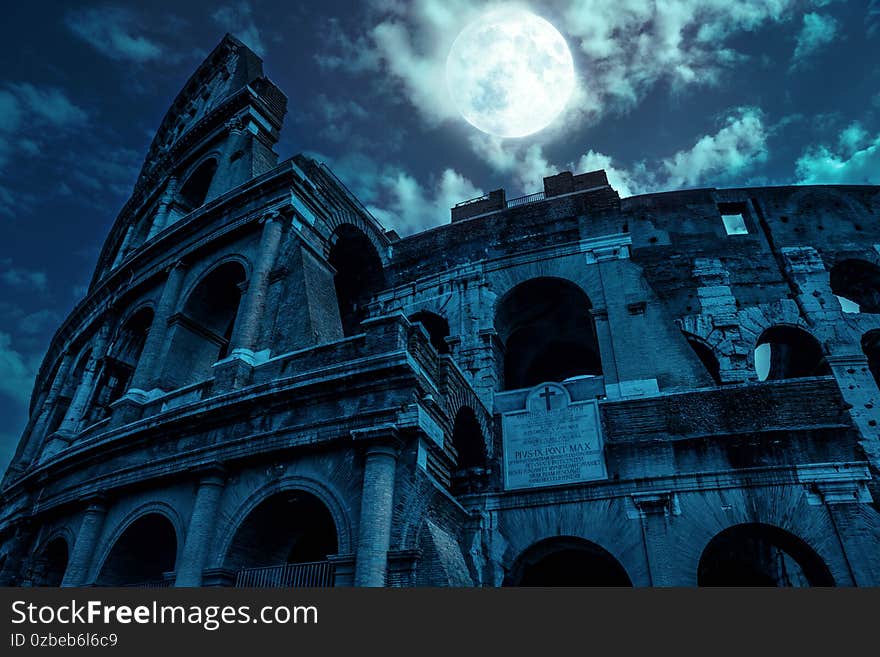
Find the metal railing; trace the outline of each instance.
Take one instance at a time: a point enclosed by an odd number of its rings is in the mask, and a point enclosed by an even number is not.
[[[334,565],[327,560],[317,562],[285,564],[272,566],[242,569],[236,574],[235,587],[275,588],[326,587],[333,587],[335,578]]]
[[[506,206],[508,209],[514,207],[531,203],[544,200],[546,194],[542,191],[539,192],[523,196],[508,200]]]

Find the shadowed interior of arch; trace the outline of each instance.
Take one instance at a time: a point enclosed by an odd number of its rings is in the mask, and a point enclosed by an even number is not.
[[[348,224],[343,224],[335,230],[336,239],[328,254],[328,261],[335,271],[334,281],[343,333],[345,337],[358,334],[361,321],[366,318],[366,305],[384,286],[384,275],[381,260],[371,241],[360,229]]]
[[[837,296],[851,303],[841,305],[849,312],[880,313],[880,267],[864,260],[848,259],[837,263],[832,268],[830,274],[830,281],[832,292]]]
[[[689,345],[695,353],[716,385],[721,385],[720,366],[719,362],[712,349],[701,339],[689,333],[683,332],[684,335]]]
[[[187,210],[193,210],[199,207],[205,203],[211,184],[218,167],[217,160],[212,158],[205,161],[189,176],[179,191],[180,200]]]
[[[68,562],[69,552],[67,541],[60,536],[53,539],[42,548],[36,557],[31,577],[31,581],[34,586],[56,587],[61,585]]]
[[[717,535],[711,540],[702,553],[698,568],[698,586],[755,586],[778,587],[834,586],[834,581],[827,566],[814,550],[801,539],[793,534],[775,526],[757,523],[747,523],[728,528]]]
[[[409,321],[413,323],[420,323],[424,327],[428,334],[432,345],[438,353],[443,354],[449,353],[449,346],[445,340],[450,334],[449,325],[446,319],[434,313],[427,311],[419,311],[409,316]]]
[[[314,495],[305,491],[294,490],[274,494],[256,506],[246,517],[236,531],[225,557],[223,567],[233,572],[270,567],[279,567],[271,581],[264,581],[262,585],[293,585],[283,580],[290,572],[280,567],[288,564],[309,564],[326,561],[328,557],[338,552],[338,537],[335,523],[331,513],[324,503]]]
[[[586,294],[572,282],[556,278],[534,278],[518,285],[500,300],[495,315],[495,328],[504,349],[503,380],[502,389],[519,389],[533,386],[546,381],[561,381],[578,375],[602,375],[601,358],[594,325],[590,312],[591,304]]]
[[[802,329],[792,326],[774,326],[763,332],[758,340],[755,352],[755,367],[759,380],[776,380],[829,375],[831,372],[819,343],[814,337]]]
[[[484,476],[488,468],[485,440],[474,410],[464,405],[455,416],[452,441],[458,456],[457,467],[453,474],[453,492],[457,494],[478,492],[485,483]]]
[[[533,545],[520,555],[504,582],[504,586],[541,587],[571,587],[632,586],[632,582],[620,562],[604,548],[587,540],[575,537],[556,537],[543,540]]]
[[[868,360],[869,368],[878,387],[880,387],[880,329],[876,329],[868,332],[862,337],[861,344],[863,352]]]
[[[167,583],[167,578],[175,569],[177,550],[177,537],[174,527],[167,517],[159,513],[149,513],[136,520],[128,526],[115,542],[103,564],[96,580],[96,584],[102,586],[158,586]]]

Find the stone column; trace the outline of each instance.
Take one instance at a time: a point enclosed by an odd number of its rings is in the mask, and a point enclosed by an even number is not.
[[[17,520],[13,524],[13,537],[7,541],[9,545],[6,550],[6,559],[0,572],[0,586],[19,586],[23,562],[29,553],[33,537],[33,524],[29,518]]]
[[[65,352],[49,391],[41,407],[38,411],[38,416],[30,431],[27,443],[19,458],[15,460],[19,466],[26,467],[31,462],[44,442],[48,426],[54,414],[58,399],[67,381],[68,374],[73,363],[74,355],[69,352]]]
[[[197,587],[202,585],[202,574],[210,541],[214,530],[217,510],[226,480],[226,473],[220,465],[213,465],[202,471],[180,561],[177,567],[175,587]]]
[[[355,569],[355,586],[370,587],[381,587],[385,585],[388,556],[391,535],[395,473],[400,446],[394,431],[376,437],[366,450],[357,551]]]
[[[176,195],[178,186],[178,179],[174,176],[170,177],[162,194],[159,202],[157,211],[146,239],[148,241],[169,225],[169,209]]]
[[[229,356],[214,366],[215,390],[227,390],[246,385],[250,382],[253,367],[268,356],[268,352],[256,353],[259,331],[265,309],[269,283],[269,277],[277,257],[283,231],[283,217],[278,211],[272,211],[261,219],[263,229],[256,260],[239,307],[231,340]]]
[[[136,391],[142,394],[156,386],[160,358],[164,348],[168,330],[168,321],[176,310],[183,283],[187,270],[187,265],[179,261],[169,268],[167,278],[149,331],[138,363],[132,376],[130,390]]]
[[[255,348],[259,329],[266,303],[270,274],[277,258],[283,230],[284,217],[278,211],[272,211],[264,216],[260,221],[263,227],[258,253],[247,289],[241,303],[232,337],[230,354],[243,351],[252,355]]]
[[[103,361],[106,355],[110,338],[113,328],[113,318],[108,314],[102,319],[103,323],[93,344],[90,356],[84,370],[82,378],[72,396],[70,405],[57,433],[67,437],[75,435],[82,427],[82,423],[85,419]]]
[[[77,535],[70,559],[61,584],[62,587],[82,586],[86,584],[93,563],[95,550],[102,531],[107,510],[105,498],[101,495],[95,495],[88,499],[89,504]]]

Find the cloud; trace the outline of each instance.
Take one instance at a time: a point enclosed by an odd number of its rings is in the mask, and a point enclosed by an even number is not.
[[[72,128],[81,127],[88,122],[88,115],[86,111],[73,103],[60,89],[53,87],[42,87],[27,83],[10,84],[9,88],[17,98],[18,102],[32,114],[41,119],[47,124],[58,127]]]
[[[23,405],[28,404],[39,362],[38,358],[28,358],[13,347],[11,335],[0,331],[0,395],[4,395],[16,402]]]
[[[137,33],[141,28],[142,22],[138,16],[127,8],[97,7],[70,12],[66,15],[65,23],[72,32],[102,54],[114,60],[138,63],[144,63],[155,60],[163,55],[163,48],[157,42]]]
[[[341,27],[338,19],[332,17],[324,25],[322,31],[324,38],[325,50],[314,54],[314,58],[319,67],[331,71],[346,71],[350,73],[360,73],[368,71],[375,71],[379,69],[379,55],[372,47],[368,39],[361,35],[354,37],[349,37]]]
[[[252,8],[248,2],[242,2],[235,5],[228,5],[220,7],[212,14],[212,20],[221,27],[231,33],[243,42],[252,50],[260,56],[265,56],[266,50],[262,36],[254,21]]]
[[[48,290],[48,278],[46,273],[42,271],[32,270],[15,266],[12,260],[8,258],[0,259],[0,278],[7,286],[25,290],[33,290],[44,292]]]
[[[622,196],[732,181],[744,172],[767,160],[769,155],[767,144],[769,130],[765,126],[763,113],[756,107],[739,107],[731,110],[722,119],[722,126],[715,133],[699,137],[691,147],[650,163],[643,161],[636,162],[629,167],[622,166],[606,154],[589,150],[577,160],[561,166],[549,161],[541,145],[533,144],[529,145],[482,135],[471,138],[471,145],[475,153],[494,169],[511,177],[515,185],[526,194],[542,189],[543,178],[563,170],[583,172],[605,169],[609,182]]]
[[[609,112],[628,112],[658,83],[667,83],[674,91],[719,83],[722,72],[747,58],[727,43],[729,38],[793,19],[801,8],[822,6],[827,0],[678,0],[674,2],[645,2],[641,0],[557,0],[548,2],[540,13],[558,27],[573,49],[580,80],[564,124],[576,120],[597,121]],[[356,37],[346,35],[335,22],[326,52],[316,56],[325,66],[355,72],[371,65],[386,73],[430,126],[458,117],[446,88],[445,63],[452,41],[467,23],[499,2],[476,7],[466,0],[418,0],[408,3],[374,0],[367,14],[368,27]]]
[[[859,123],[853,123],[842,131],[838,139],[838,149],[834,150],[826,145],[817,145],[807,148],[796,163],[796,174],[798,182],[804,184],[880,184],[880,132],[872,137]]]
[[[812,12],[804,15],[801,29],[797,37],[796,44],[792,59],[792,69],[802,66],[805,60],[823,47],[833,42],[837,34],[839,25],[837,20],[830,16]]]

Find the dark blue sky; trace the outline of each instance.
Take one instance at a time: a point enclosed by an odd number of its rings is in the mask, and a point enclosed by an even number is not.
[[[4,467],[23,427],[33,378],[53,331],[83,293],[104,238],[131,189],[154,132],[172,99],[199,63],[229,30],[264,57],[266,72],[289,96],[289,113],[278,151],[283,159],[303,150],[326,160],[387,226],[405,234],[447,221],[451,204],[501,186],[511,197],[540,190],[542,177],[556,171],[604,168],[622,196],[683,187],[810,183],[880,183],[880,0],[682,0],[660,3],[641,0],[553,0],[515,3],[551,21],[564,36],[574,56],[579,88],[565,113],[546,130],[524,139],[500,141],[479,133],[456,114],[445,85],[444,66],[450,43],[464,26],[492,4],[454,0],[393,0],[300,2],[260,0],[231,2],[69,3],[30,1],[5,5],[0,32],[4,45],[0,82],[0,469]]]

